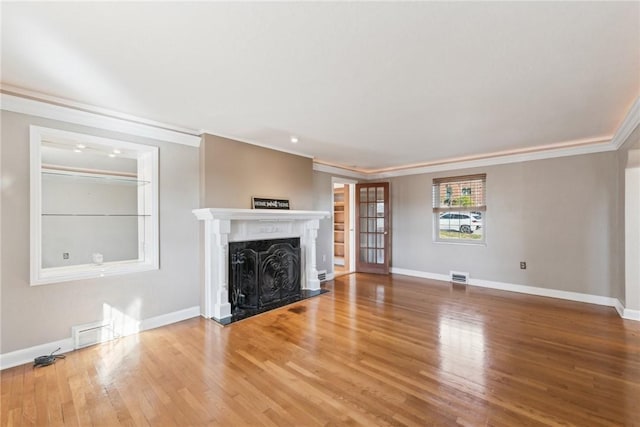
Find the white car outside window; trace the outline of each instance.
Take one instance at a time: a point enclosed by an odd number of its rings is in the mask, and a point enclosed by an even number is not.
[[[440,215],[439,220],[439,230],[457,231],[461,233],[467,233],[469,234],[481,228],[482,222],[481,216],[470,212],[447,212]]]

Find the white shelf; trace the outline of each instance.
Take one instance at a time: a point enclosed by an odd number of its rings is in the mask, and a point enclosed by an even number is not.
[[[42,175],[43,179],[54,180],[82,180],[93,181],[97,183],[103,183],[111,185],[115,184],[124,185],[134,185],[134,186],[150,184],[150,181],[144,180],[140,180],[136,178],[122,175],[114,175],[95,173],[83,173],[71,171],[55,170],[48,170],[42,169]]]

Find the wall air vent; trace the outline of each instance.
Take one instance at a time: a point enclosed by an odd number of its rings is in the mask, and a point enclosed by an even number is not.
[[[468,284],[469,277],[469,273],[461,272],[457,272],[451,271],[450,274],[450,280],[452,283],[461,284]]]
[[[320,270],[322,271],[318,271],[318,280],[322,281],[320,282],[326,281],[326,279],[327,271],[325,270]]]
[[[111,320],[106,320],[75,326],[72,327],[72,335],[74,342],[74,349],[78,349],[92,345],[112,340],[119,337],[115,332]]]

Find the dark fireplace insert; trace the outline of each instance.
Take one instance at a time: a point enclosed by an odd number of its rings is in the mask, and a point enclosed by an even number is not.
[[[301,251],[299,238],[260,240],[229,243],[229,298],[233,321],[238,320],[297,301],[301,299]]]

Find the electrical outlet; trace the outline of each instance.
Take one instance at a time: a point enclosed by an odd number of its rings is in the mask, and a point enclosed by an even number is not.
[[[527,263],[523,261],[521,262],[520,263],[520,269],[525,269],[527,268],[526,264]]]
[[[63,252],[63,258],[64,260],[68,260],[69,258],[69,253],[65,252],[64,254]]]
[[[323,262],[326,262],[326,254],[323,254],[322,259]]]

